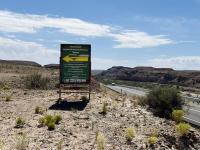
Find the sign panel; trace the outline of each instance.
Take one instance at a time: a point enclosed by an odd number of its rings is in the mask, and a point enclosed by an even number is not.
[[[71,84],[78,83],[76,84],[85,83],[90,83],[91,65],[91,45],[87,45],[69,44],[61,44],[61,48],[60,67],[60,83],[65,84]]]

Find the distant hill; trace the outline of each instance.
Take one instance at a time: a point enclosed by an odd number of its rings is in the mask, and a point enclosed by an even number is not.
[[[43,66],[46,68],[59,69],[59,64],[48,64]]]
[[[137,67],[133,68],[120,66],[116,66],[104,71],[98,75],[98,78],[105,79],[113,79],[130,81],[149,82],[160,83],[164,84],[168,84],[169,83],[184,86],[200,88],[200,71],[177,71],[170,68],[163,68],[143,67]]]
[[[0,64],[4,64],[17,65],[25,65],[30,66],[41,67],[41,65],[37,63],[32,61],[28,61],[16,60],[0,60]]]

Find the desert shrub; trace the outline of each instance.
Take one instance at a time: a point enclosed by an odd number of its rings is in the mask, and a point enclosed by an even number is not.
[[[177,134],[181,136],[182,137],[183,136],[187,136],[187,134],[188,134],[191,127],[188,123],[178,123],[180,124],[176,125],[176,130]]]
[[[51,80],[47,77],[43,77],[41,74],[37,73],[32,73],[34,74],[27,75],[25,78],[25,85],[27,89],[48,89],[48,84],[50,81]]]
[[[45,126],[45,117],[40,117],[42,118],[39,118],[38,122],[39,124],[39,126]]]
[[[183,120],[184,112],[183,110],[173,110],[172,115],[172,119],[177,123],[181,122]]]
[[[101,133],[97,133],[96,142],[97,140],[97,150],[104,150],[105,148],[105,139],[103,134]]]
[[[12,101],[10,94],[9,96],[6,96],[5,99],[6,102]]]
[[[125,129],[125,136],[128,142],[129,141],[130,142],[131,140],[132,142],[132,140],[135,136],[136,132],[135,134],[135,129],[130,127],[126,128]]]
[[[52,131],[53,130],[55,129],[55,123],[53,122],[51,122],[47,124],[48,130]]]
[[[57,143],[57,150],[62,150],[63,146],[62,147],[63,142],[62,139],[61,141]]]
[[[42,107],[36,106],[35,111],[36,114],[43,114],[44,113],[44,109]]]
[[[60,124],[58,123],[62,120],[62,116],[58,114],[54,116],[50,115],[47,115],[43,117],[42,117],[38,120],[39,124],[39,126],[44,126],[45,124],[48,128],[48,130],[54,130],[55,128],[55,124]]]
[[[24,126],[25,122],[25,121],[22,117],[18,117],[16,120],[16,127],[18,128],[22,128]]]
[[[107,105],[109,105],[105,102],[103,102],[102,111],[101,113],[104,115],[106,115],[108,110]]]
[[[138,105],[143,106],[147,105],[147,98],[143,96],[138,96],[137,99],[137,103]]]
[[[2,89],[6,91],[6,90],[10,90],[10,87],[9,86],[4,84],[2,87]]]
[[[82,96],[81,99],[82,101],[88,103],[89,101],[89,100],[86,96]]]
[[[25,135],[26,134],[19,134],[21,135],[17,135],[16,142],[16,149],[19,150],[26,150],[28,146],[28,141]]]
[[[158,130],[156,128],[152,128],[151,131],[151,132],[150,136],[157,137],[158,137]]]
[[[157,115],[161,117],[170,118],[171,114],[174,109],[180,109],[182,107],[183,103],[182,99],[181,98],[179,90],[175,87],[159,87],[154,89],[148,94],[147,99],[147,103],[155,115]]]
[[[150,136],[148,140],[148,142],[150,145],[154,145],[156,142],[157,144],[158,138],[155,136]]]
[[[54,116],[54,120],[55,124],[60,124],[58,123],[62,120],[62,116],[59,114],[58,114]]]
[[[48,124],[53,123],[55,124],[55,121],[53,116],[51,115],[46,115],[45,118],[45,125],[49,126],[48,125]]]
[[[112,104],[113,110],[117,110],[118,105],[117,101],[113,101]]]

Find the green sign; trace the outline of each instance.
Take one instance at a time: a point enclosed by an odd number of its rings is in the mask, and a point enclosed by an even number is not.
[[[60,67],[60,82],[63,84],[68,84],[73,83],[71,84],[78,83],[88,83],[90,82],[91,66],[91,45],[87,45],[69,44],[61,44],[61,48]]]

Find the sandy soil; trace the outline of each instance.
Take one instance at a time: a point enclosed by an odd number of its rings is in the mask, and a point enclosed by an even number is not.
[[[68,100],[64,100],[59,103],[57,101],[58,95],[55,90],[41,91],[33,91],[16,89],[1,92],[0,108],[0,140],[3,144],[5,150],[15,149],[17,141],[16,135],[20,133],[25,133],[28,144],[28,149],[32,150],[37,148],[49,150],[55,150],[60,141],[63,149],[70,150],[77,150],[82,149],[87,150],[92,149],[96,149],[96,133],[99,132],[103,133],[105,137],[106,149],[120,150],[135,149],[153,149],[147,145],[148,137],[151,133],[153,129],[157,129],[160,137],[156,147],[160,149],[177,149],[177,142],[171,143],[165,137],[166,134],[171,138],[177,139],[173,128],[174,122],[155,117],[140,106],[136,106],[132,99],[124,98],[113,99],[109,94],[103,92],[99,93],[93,93],[90,103],[81,103],[73,94],[63,96]],[[63,119],[54,131],[48,131],[46,127],[38,127],[38,120],[43,115],[35,114],[35,106],[40,106],[46,109],[45,114],[61,114]],[[126,127],[134,127],[136,131],[136,136],[131,143],[127,143],[125,138],[124,129]],[[15,121],[18,116],[25,118],[25,126],[22,128],[15,128]],[[99,113],[102,109],[103,102],[108,102],[108,112],[105,116]],[[9,94],[13,95],[10,102],[5,102],[4,97]],[[196,144],[194,148],[199,148],[200,144]]]

